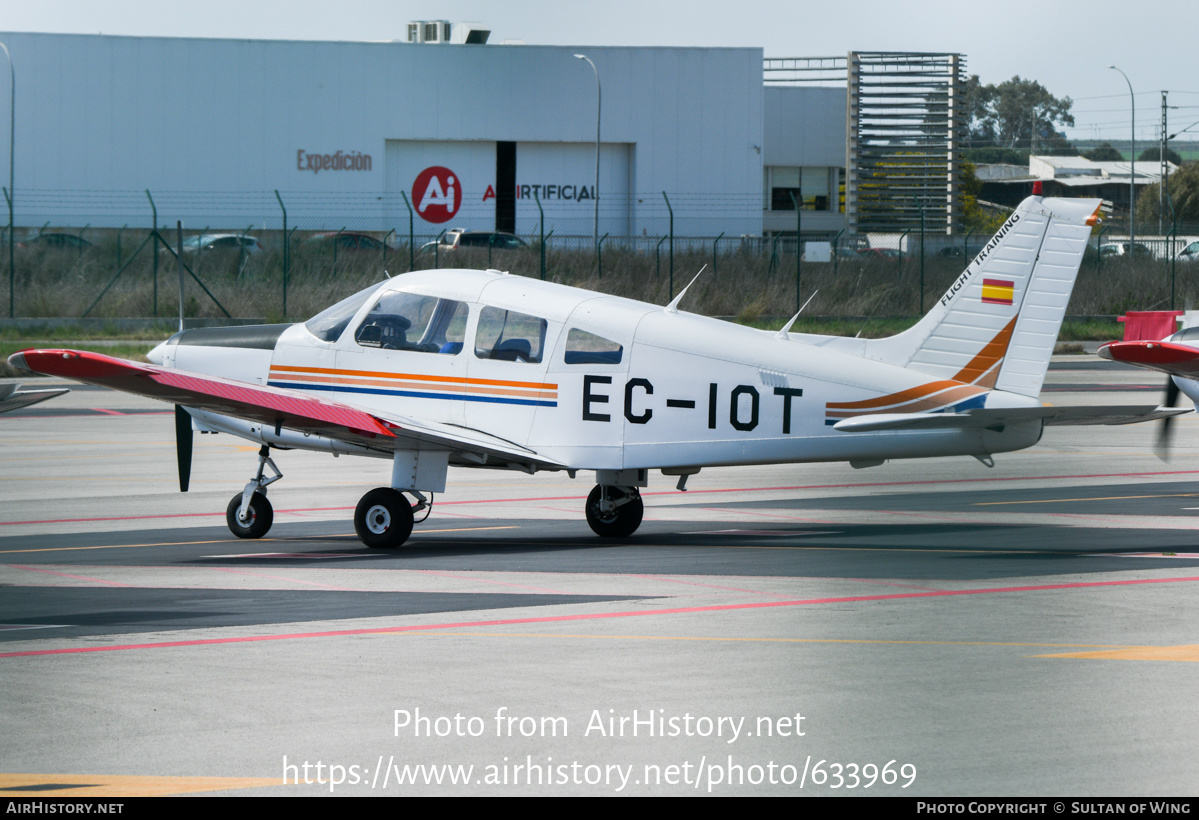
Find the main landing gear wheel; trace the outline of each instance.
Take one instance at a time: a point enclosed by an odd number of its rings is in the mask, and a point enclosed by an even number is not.
[[[614,486],[596,485],[588,496],[585,508],[587,521],[592,530],[601,537],[618,538],[628,537],[636,531],[642,522],[644,509],[642,500],[636,487],[626,491]]]
[[[226,513],[228,527],[233,534],[240,538],[261,538],[268,532],[273,522],[273,507],[262,493],[255,492],[252,496],[247,512],[247,520],[243,522],[239,518],[239,514],[242,503],[243,493],[237,493],[228,504]]]
[[[413,529],[414,519],[412,507],[402,492],[389,488],[377,488],[364,495],[356,507],[354,518],[355,529],[361,541],[370,548],[383,549],[399,548],[409,537]]]

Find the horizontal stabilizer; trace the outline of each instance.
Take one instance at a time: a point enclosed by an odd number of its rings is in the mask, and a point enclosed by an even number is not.
[[[68,388],[60,388],[33,390],[20,390],[21,384],[0,385],[0,414],[32,405],[55,397],[70,392]]]
[[[1162,341],[1131,341],[1127,342],[1112,342],[1099,348],[1098,355],[1103,358],[1187,378],[1199,377],[1199,349],[1188,345]]]
[[[871,432],[891,430],[940,429],[971,429],[1000,427],[1005,425],[1040,420],[1046,425],[1110,425],[1135,423],[1160,419],[1191,412],[1189,409],[1167,408],[1150,405],[1118,405],[1113,406],[1036,407],[976,409],[958,413],[925,413],[865,415],[842,420],[833,425],[836,430],[846,432]]]

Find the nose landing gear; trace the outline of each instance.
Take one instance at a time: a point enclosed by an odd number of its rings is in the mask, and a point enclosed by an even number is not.
[[[261,538],[268,532],[273,522],[273,509],[266,497],[266,487],[280,479],[282,475],[269,455],[269,448],[264,445],[259,449],[257,475],[246,485],[244,490],[231,499],[226,509],[227,523],[230,531],[239,538]],[[275,475],[265,479],[263,473],[267,466]]]

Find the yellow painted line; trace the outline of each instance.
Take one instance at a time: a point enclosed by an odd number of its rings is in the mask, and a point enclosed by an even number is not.
[[[0,773],[0,787],[5,797],[34,797],[47,802],[78,798],[161,796],[211,791],[219,791],[285,785],[280,778],[190,777],[54,774]],[[51,785],[67,788],[44,788]]]
[[[1102,651],[1041,655],[1034,657],[1053,658],[1100,659],[1125,660],[1199,662],[1199,644],[1156,647],[1135,647]]]
[[[1199,497],[1199,493],[1182,494],[1178,493],[1165,494],[1101,497],[1077,498],[1069,498],[996,502],[976,502],[974,506],[1056,503],[1087,501],[1130,500],[1157,498],[1180,498]]]
[[[894,640],[870,639],[760,638],[745,638],[712,636],[606,635],[538,633],[430,631],[398,633],[407,636],[420,635],[446,637],[464,636],[475,637],[538,638],[575,638],[579,639],[724,642],[837,644],[913,645],[1048,648],[1079,648],[1116,651],[1141,651],[1152,648],[1105,645],[1075,644],[1057,644],[1014,642]],[[1059,656],[1048,655],[1036,657],[1075,657],[1092,653],[1079,653]]]

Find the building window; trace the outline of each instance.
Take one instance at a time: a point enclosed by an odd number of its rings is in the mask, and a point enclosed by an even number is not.
[[[826,167],[767,167],[765,171],[767,196],[770,211],[795,211],[792,196],[798,201],[802,201],[801,207],[805,210],[818,211],[830,211],[829,185],[830,169]]]

